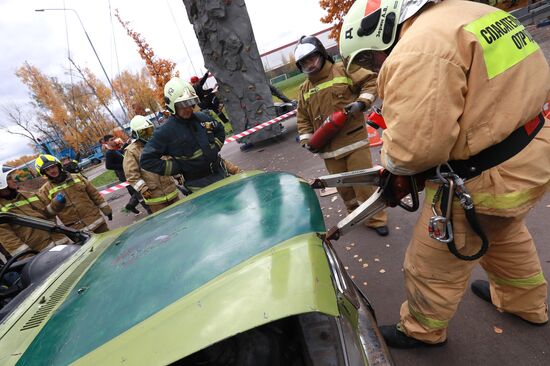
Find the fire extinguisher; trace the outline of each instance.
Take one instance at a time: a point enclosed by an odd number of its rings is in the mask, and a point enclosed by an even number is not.
[[[367,124],[376,129],[380,128],[383,130],[387,128],[385,121],[382,115],[381,110],[377,107],[373,107],[372,112],[368,115],[367,120]]]
[[[315,132],[309,141],[309,145],[314,149],[318,150],[324,147],[342,128],[347,120],[348,116],[345,110],[337,110],[330,115],[324,120],[322,124]]]

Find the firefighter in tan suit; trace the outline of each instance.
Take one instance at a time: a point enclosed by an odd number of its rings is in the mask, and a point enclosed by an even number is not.
[[[524,217],[550,186],[550,128],[539,111],[549,98],[550,82],[549,67],[539,47],[520,23],[508,13],[486,5],[468,1],[448,0],[435,4],[426,0],[413,2],[406,0],[357,0],[345,17],[341,34],[341,54],[348,64],[368,66],[378,59],[387,56],[380,69],[378,83],[387,128],[384,133],[383,164],[392,174],[413,175],[447,162],[466,181],[465,186],[472,196],[479,223],[489,242],[488,250],[480,260],[461,260],[451,253],[446,246],[428,235],[427,227],[437,186],[427,183],[425,203],[405,257],[404,269],[407,298],[401,308],[400,321],[395,326],[382,326],[381,331],[390,346],[404,348],[444,344],[447,337],[447,327],[456,310],[474,267],[479,261],[490,281],[477,280],[472,285],[473,293],[504,311],[513,314],[530,323],[539,325],[547,322],[547,286],[533,240],[525,226]],[[463,209],[455,199],[452,205],[452,220],[456,247],[464,254],[478,251],[481,240],[467,221]]]
[[[55,220],[56,211],[54,207],[59,210],[63,208],[64,204],[64,197],[56,196],[51,202],[47,203],[43,201],[35,194],[18,190],[17,184],[11,175],[14,169],[5,169],[8,167],[0,166],[0,212],[17,214],[51,221]],[[7,224],[2,224],[0,227],[0,243],[11,256],[15,256],[24,251],[31,249],[39,251],[57,245],[70,243],[70,240],[65,235],[57,233],[50,233],[45,231],[23,226]]]
[[[141,169],[139,165],[139,160],[144,147],[147,142],[152,135],[154,128],[153,124],[144,117],[140,115],[135,115],[129,124],[135,139],[125,150],[123,164],[123,169],[128,182],[141,194],[153,213],[171,205],[179,200],[177,188],[173,178],[169,176],[163,176]]]
[[[355,72],[348,74],[341,63],[335,63],[322,44],[315,36],[305,36],[300,39],[295,51],[296,66],[309,77],[301,86],[297,114],[297,125],[301,144],[324,159],[327,170],[332,174],[372,167],[368,136],[365,126],[363,112],[376,99],[376,74],[370,71],[358,68]],[[343,128],[319,151],[315,151],[310,147],[309,142],[313,134],[322,124],[325,119],[334,112],[345,108],[349,111],[349,116]],[[345,187],[337,189],[350,213],[375,192],[371,187]],[[380,212],[372,218],[366,221],[366,226],[375,229],[378,234],[383,236],[388,235],[387,217],[385,212]]]
[[[58,192],[62,192],[65,197],[67,202],[64,208],[56,213],[64,225],[74,229],[91,231],[95,233],[102,233],[109,230],[107,223],[101,214],[102,213],[110,220],[112,220],[112,209],[91,183],[81,175],[77,174],[71,174],[63,170],[62,166],[59,160],[53,156],[44,154],[38,156],[35,162],[35,170],[49,179],[40,189],[38,193],[39,197],[44,201],[51,200]]]

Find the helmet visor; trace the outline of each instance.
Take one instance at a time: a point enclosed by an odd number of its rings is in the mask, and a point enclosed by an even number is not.
[[[383,51],[378,51],[366,50],[361,52],[360,52],[352,59],[351,63],[363,68],[376,72],[378,72],[380,69],[387,56]],[[345,63],[347,64],[347,59]],[[349,67],[349,65],[345,65]]]
[[[322,66],[322,57],[320,54],[316,53],[312,53],[301,60],[299,62],[303,72],[308,75],[320,71],[320,70]]]
[[[195,97],[190,99],[179,101],[174,104],[175,107],[184,107],[182,108],[188,107],[192,107],[198,104],[198,98]]]

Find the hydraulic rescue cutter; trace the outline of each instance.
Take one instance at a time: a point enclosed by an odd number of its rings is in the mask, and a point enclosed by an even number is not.
[[[321,189],[329,187],[349,187],[359,185],[366,185],[378,187],[373,195],[328,231],[326,235],[326,239],[332,239],[336,240],[342,235],[354,229],[356,225],[373,216],[387,207],[392,207],[399,206],[408,211],[413,212],[417,210],[419,206],[417,180],[412,176],[397,176],[390,173],[382,167],[379,166],[371,168],[323,176],[316,179],[311,183],[311,187],[315,189]]]

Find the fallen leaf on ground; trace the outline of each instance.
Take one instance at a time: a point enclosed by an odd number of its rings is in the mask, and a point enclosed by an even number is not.
[[[390,247],[390,244],[386,244],[386,247]]]
[[[344,267],[346,271],[347,270],[350,269],[346,266]]]
[[[366,281],[362,283],[364,284],[362,285],[367,286],[367,282]]]
[[[331,198],[331,202],[332,202],[336,201],[338,197],[336,196],[335,196]]]
[[[348,250],[348,251],[352,249],[350,248],[352,247],[346,246],[346,250]]]
[[[352,280],[353,279],[356,277],[353,275],[350,276]]]
[[[364,268],[368,267],[368,263],[364,263],[363,265],[363,269]]]
[[[502,334],[503,333],[503,329],[500,328],[496,326],[493,326],[494,332],[498,334]]]
[[[374,260],[375,262],[379,262],[381,260],[379,258],[375,258]]]
[[[386,272],[385,269],[380,269],[379,273],[385,273]]]
[[[357,258],[358,257],[357,253],[356,256],[355,254],[353,258]]]
[[[396,230],[400,230],[400,227],[396,226],[395,228]]]
[[[354,246],[355,246],[355,243],[352,243],[349,245]]]
[[[358,261],[361,262],[364,260],[361,258],[359,258]]]

